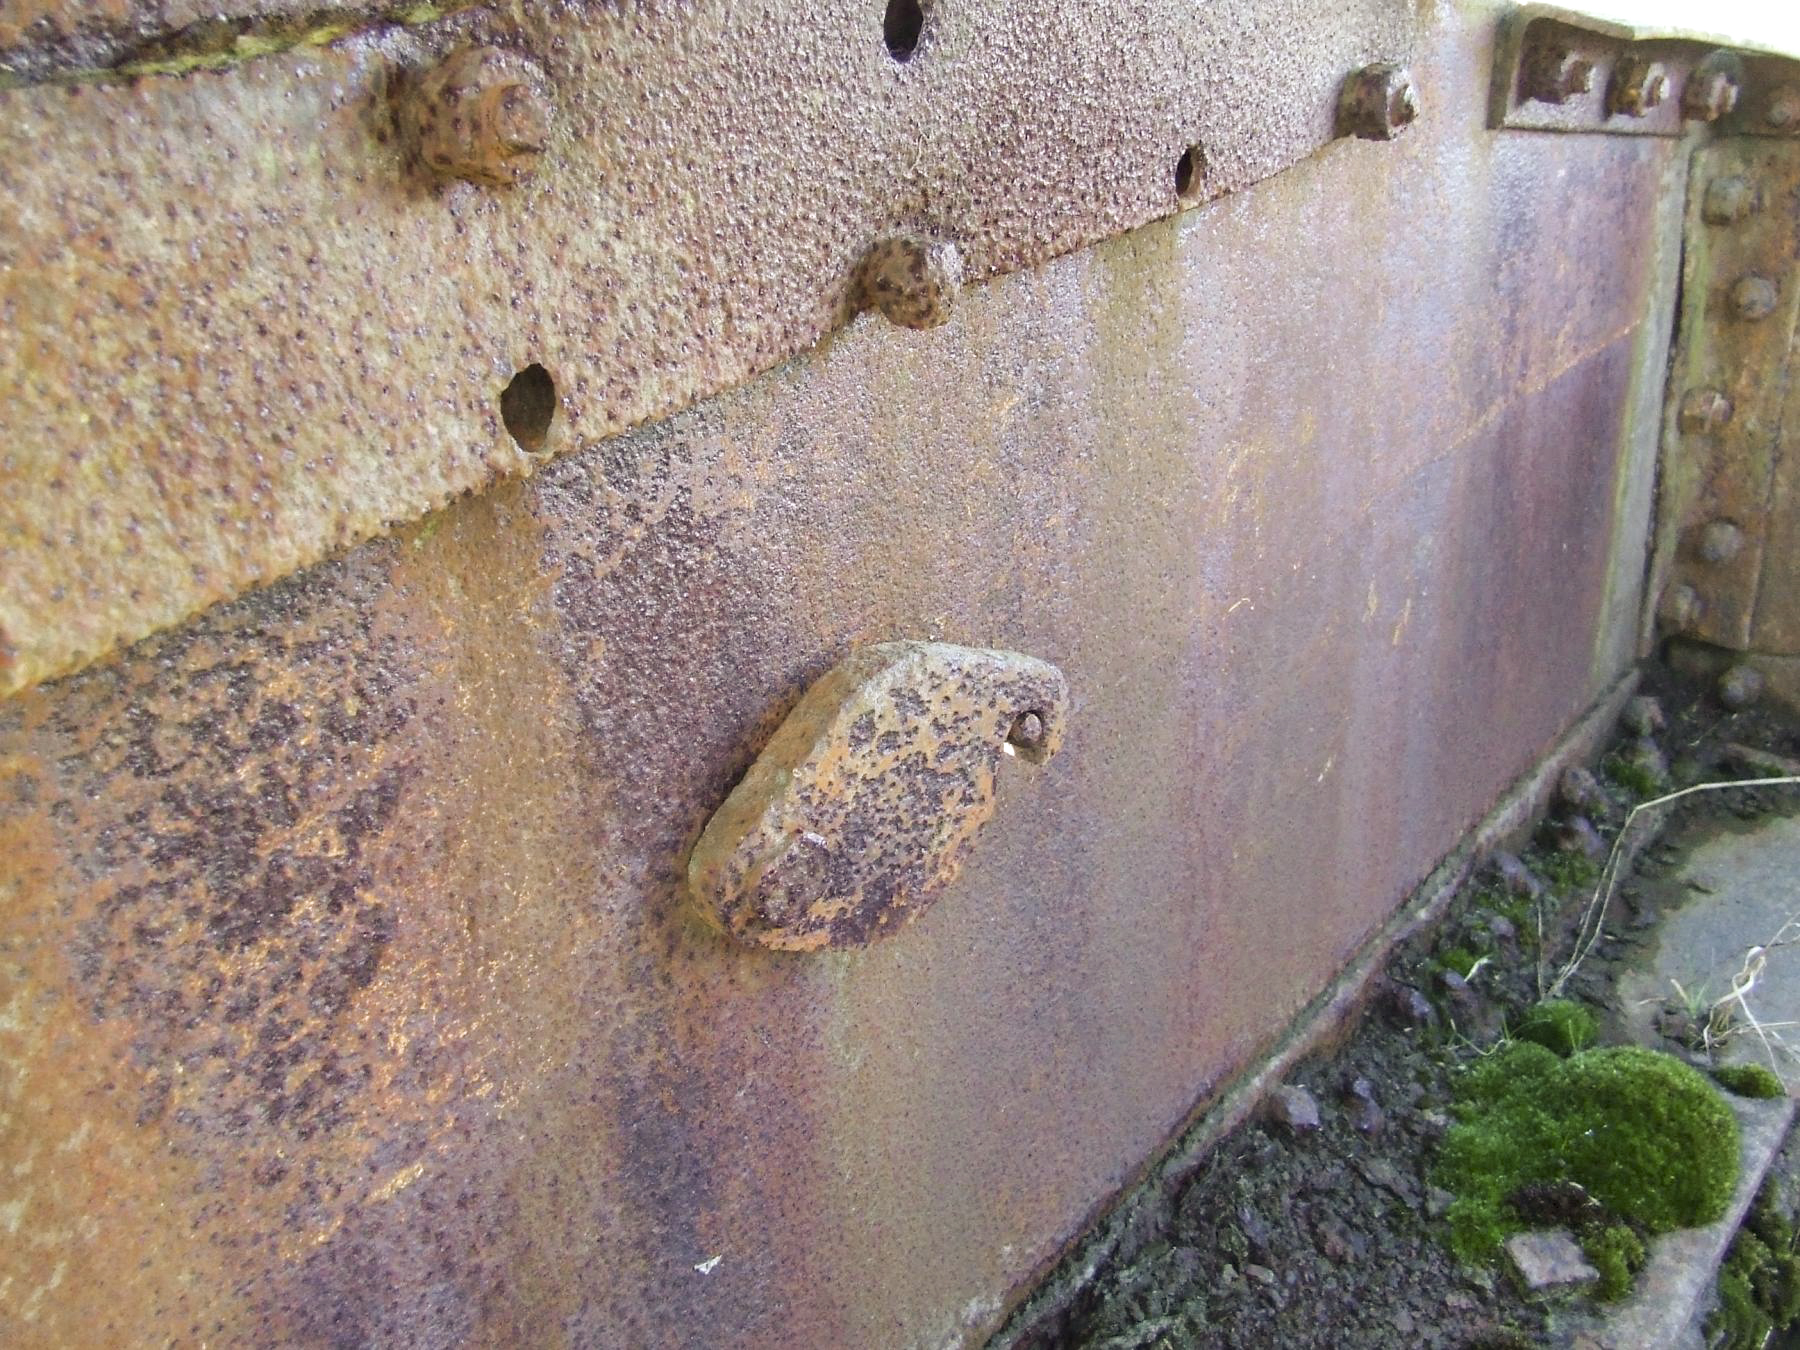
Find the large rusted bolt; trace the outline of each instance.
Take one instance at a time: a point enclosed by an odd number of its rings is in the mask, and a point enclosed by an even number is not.
[[[1762,208],[1762,195],[1756,185],[1747,178],[1737,175],[1728,175],[1711,180],[1706,189],[1702,206],[1703,217],[1709,223],[1717,225],[1735,224]]]
[[[1770,128],[1780,131],[1800,130],[1800,86],[1782,85],[1771,91],[1765,100],[1763,120]]]
[[[1715,565],[1727,564],[1736,559],[1742,552],[1745,540],[1741,529],[1731,521],[1720,520],[1710,522],[1701,529],[1697,545],[1697,554],[1702,561]]]
[[[402,125],[425,165],[436,174],[492,186],[508,186],[519,182],[533,170],[547,141],[552,113],[541,75],[527,60],[495,47],[463,47],[420,78],[402,106]]]
[[[1675,583],[1668,586],[1663,593],[1658,608],[1658,620],[1668,629],[1678,632],[1690,631],[1696,624],[1701,616],[1702,604],[1699,594],[1693,586],[1686,583]]]
[[[1729,304],[1734,315],[1742,320],[1757,321],[1768,317],[1775,309],[1779,301],[1779,291],[1775,282],[1761,275],[1747,274],[1734,283],[1729,293]]]
[[[1729,423],[1733,413],[1733,407],[1729,399],[1719,390],[1712,388],[1697,388],[1687,392],[1683,397],[1678,416],[1678,424],[1681,431],[1688,435],[1711,434]]]
[[[1720,678],[1717,687],[1718,698],[1725,707],[1734,711],[1753,705],[1761,696],[1764,689],[1764,678],[1759,670],[1745,664],[1731,666]]]
[[[1696,70],[1683,87],[1682,110],[1686,118],[1711,123],[1731,113],[1736,107],[1740,93],[1739,81],[1730,70],[1714,68]]]
[[[863,259],[858,276],[858,307],[877,307],[890,321],[907,328],[930,329],[948,321],[963,280],[962,252],[955,244],[912,236],[896,236],[879,241]]]
[[[1526,99],[1560,106],[1575,97],[1589,93],[1593,88],[1594,66],[1591,60],[1553,43],[1542,43],[1531,47],[1521,65],[1520,93]]]
[[[753,899],[756,911],[764,922],[776,926],[796,922],[822,894],[829,880],[830,850],[828,843],[818,834],[807,830],[792,837],[786,849],[765,868],[754,884]]]
[[[1668,91],[1668,79],[1661,64],[1638,57],[1624,56],[1616,64],[1607,94],[1607,108],[1609,115],[1641,117],[1663,104]]]
[[[1351,74],[1341,87],[1337,112],[1337,134],[1382,141],[1392,141],[1417,119],[1420,109],[1417,93],[1409,72],[1392,64],[1374,64]]]

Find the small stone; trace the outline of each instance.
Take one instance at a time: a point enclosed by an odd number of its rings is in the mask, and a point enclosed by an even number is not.
[[[1426,1191],[1425,1207],[1428,1216],[1434,1219],[1440,1219],[1444,1217],[1455,1200],[1455,1194],[1441,1187],[1433,1186]]]
[[[1800,777],[1800,761],[1739,743],[1731,743],[1724,748],[1723,757],[1725,764],[1734,771],[1752,777]]]
[[[1268,1117],[1275,1123],[1297,1134],[1320,1129],[1321,1119],[1318,1103],[1304,1087],[1284,1085],[1271,1092],[1268,1102]]]
[[[1462,1312],[1472,1311],[1479,1306],[1477,1300],[1470,1295],[1462,1291],[1453,1291],[1445,1296],[1444,1305],[1449,1311]]]
[[[1622,752],[1620,758],[1623,763],[1644,773],[1660,784],[1669,781],[1670,769],[1667,757],[1654,741],[1646,737],[1638,739]]]
[[[1415,1329],[1415,1322],[1409,1311],[1404,1308],[1397,1309],[1391,1319],[1392,1330],[1402,1335],[1411,1335]]]
[[[1544,884],[1519,857],[1509,852],[1497,852],[1489,860],[1505,890],[1516,896],[1531,899],[1541,898],[1545,891]]]
[[[1402,1175],[1396,1166],[1385,1158],[1358,1159],[1355,1165],[1358,1172],[1370,1185],[1388,1192],[1397,1198],[1410,1203],[1416,1202],[1416,1186],[1412,1181]]]
[[[1516,925],[1504,915],[1491,915],[1488,921],[1488,931],[1491,938],[1497,943],[1508,946],[1516,945],[1518,935]]]
[[[1500,1030],[1500,1016],[1497,1010],[1459,974],[1452,970],[1443,970],[1438,976],[1450,1017],[1459,1029],[1477,1041],[1492,1039]]]
[[[1531,1295],[1548,1296],[1585,1287],[1598,1279],[1599,1272],[1588,1263],[1580,1246],[1567,1230],[1555,1229],[1514,1235],[1506,1240],[1505,1249],[1525,1291]]]
[[[1342,1264],[1353,1259],[1354,1250],[1349,1235],[1340,1222],[1333,1220],[1321,1220],[1315,1227],[1315,1242],[1322,1256],[1335,1263]]]
[[[1357,1077],[1348,1084],[1345,1094],[1348,1105],[1347,1114],[1353,1128],[1364,1135],[1372,1137],[1379,1133],[1385,1123],[1385,1114],[1375,1096],[1373,1085],[1367,1078]]]
[[[1639,737],[1650,737],[1666,729],[1667,720],[1659,700],[1650,696],[1641,695],[1629,699],[1621,715],[1621,724],[1633,735]]]
[[[1751,666],[1740,664],[1732,667],[1720,677],[1717,688],[1718,699],[1727,709],[1738,710],[1751,706],[1762,696],[1764,681],[1762,674]]]
[[[1451,1126],[1452,1122],[1448,1114],[1438,1110],[1429,1109],[1418,1112],[1417,1119],[1420,1132],[1431,1138],[1440,1138],[1447,1133]]]
[[[1575,813],[1596,813],[1604,810],[1607,805],[1607,799],[1604,791],[1595,775],[1584,766],[1572,766],[1563,772],[1558,783],[1558,795],[1560,802]]]
[[[1245,1266],[1244,1273],[1247,1278],[1265,1286],[1273,1286],[1278,1278],[1273,1270],[1260,1264],[1251,1263]]]
[[[1418,1027],[1427,1027],[1436,1023],[1436,1011],[1428,998],[1419,990],[1409,985],[1394,985],[1388,993],[1387,1004],[1390,1014],[1403,1025]]]
[[[1584,815],[1575,815],[1557,824],[1551,834],[1556,848],[1561,852],[1581,853],[1596,861],[1603,859],[1608,854],[1608,845],[1591,821]]]

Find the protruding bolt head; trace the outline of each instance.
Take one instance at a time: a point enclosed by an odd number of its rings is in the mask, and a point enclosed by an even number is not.
[[[1341,87],[1337,115],[1337,134],[1382,141],[1392,141],[1418,118],[1420,110],[1417,92],[1409,72],[1395,64],[1375,64],[1351,74]]]
[[[1705,387],[1689,390],[1683,397],[1678,416],[1679,429],[1685,434],[1693,435],[1712,434],[1728,424],[1733,414],[1733,407],[1728,397],[1716,388]]]
[[[1748,707],[1759,700],[1764,690],[1764,678],[1760,671],[1748,665],[1740,664],[1731,667],[1720,677],[1717,687],[1718,698],[1725,707],[1734,711]]]
[[[1553,43],[1540,43],[1529,49],[1521,64],[1520,93],[1526,99],[1560,106],[1575,97],[1589,93],[1593,89],[1594,66],[1591,60]]]
[[[1736,106],[1740,95],[1740,87],[1736,76],[1728,70],[1714,68],[1696,70],[1683,87],[1682,108],[1685,118],[1710,123],[1716,121],[1732,112]]]
[[[1745,321],[1757,321],[1768,317],[1779,304],[1779,291],[1775,282],[1761,275],[1749,274],[1737,279],[1729,293],[1730,308],[1735,316]]]
[[[1708,183],[1703,200],[1702,213],[1706,222],[1717,225],[1733,224],[1762,209],[1762,193],[1752,181],[1740,175],[1727,175],[1712,180]]]
[[[1745,541],[1741,529],[1731,521],[1720,520],[1710,522],[1703,527],[1698,538],[1696,550],[1700,559],[1708,564],[1719,565],[1730,563],[1741,554]]]
[[[424,75],[409,93],[402,109],[402,124],[425,165],[438,175],[494,186],[507,186],[519,182],[533,170],[547,141],[552,112],[540,73],[525,59],[496,47],[461,48]]]
[[[1690,631],[1699,620],[1702,610],[1702,603],[1697,590],[1692,585],[1685,583],[1674,583],[1667,587],[1663,593],[1658,608],[1658,617],[1663,626],[1673,631],[1682,632]]]
[[[1627,56],[1621,58],[1616,65],[1608,89],[1607,102],[1608,114],[1641,117],[1663,104],[1668,92],[1668,78],[1661,64],[1638,57]]]
[[[956,244],[909,236],[895,236],[878,242],[864,258],[859,271],[858,307],[876,307],[894,324],[915,329],[930,329],[949,320],[963,280],[963,258]]]
[[[790,837],[787,847],[769,863],[755,883],[753,895],[757,912],[765,922],[776,925],[790,922],[821,897],[829,879],[830,849],[825,839],[811,830]]]
[[[1046,726],[1040,714],[1034,711],[1027,711],[1018,717],[1013,723],[1008,736],[1009,743],[1021,749],[1033,750],[1042,745],[1046,734]]]
[[[1781,85],[1770,91],[1764,102],[1763,120],[1768,127],[1779,131],[1789,131],[1800,130],[1800,85]]]

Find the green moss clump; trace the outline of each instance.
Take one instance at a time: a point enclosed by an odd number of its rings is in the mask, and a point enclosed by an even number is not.
[[[1558,893],[1565,896],[1572,891],[1592,886],[1599,876],[1600,870],[1599,864],[1585,854],[1576,851],[1546,853],[1536,864],[1536,870],[1547,879]]]
[[[1786,1090],[1778,1075],[1760,1064],[1721,1065],[1713,1069],[1712,1076],[1722,1086],[1732,1093],[1744,1097],[1770,1099],[1785,1096]]]
[[[1725,1210],[1737,1180],[1740,1141],[1735,1118],[1717,1090],[1698,1072],[1667,1055],[1631,1046],[1584,1051],[1563,1059],[1542,1045],[1521,1040],[1488,1057],[1464,1075],[1456,1105],[1459,1120],[1446,1137],[1434,1179],[1457,1196],[1448,1212],[1451,1247],[1467,1261],[1491,1259],[1506,1236],[1523,1226],[1506,1199],[1530,1183],[1572,1182],[1582,1187],[1612,1215],[1652,1232],[1715,1221]]]
[[[1568,999],[1550,999],[1539,1003],[1529,1010],[1514,1034],[1518,1039],[1538,1044],[1562,1056],[1569,1056],[1585,1049],[1596,1041],[1598,1029],[1595,1017],[1585,1006]]]
[[[1481,959],[1479,955],[1463,947],[1454,947],[1440,953],[1436,959],[1442,968],[1452,971],[1462,978],[1467,979]]]
[[[1608,779],[1638,799],[1648,799],[1663,793],[1667,785],[1663,777],[1643,761],[1616,754],[1607,757],[1602,766],[1603,772]]]
[[[1595,1288],[1595,1296],[1602,1301],[1613,1301],[1623,1297],[1630,1290],[1634,1277],[1648,1259],[1646,1248],[1637,1233],[1626,1225],[1616,1224],[1604,1228],[1584,1240],[1584,1251],[1601,1276]]]
[[[1764,1182],[1718,1276],[1718,1305],[1706,1325],[1708,1344],[1726,1350],[1752,1350],[1763,1345],[1774,1332],[1788,1328],[1800,1319],[1800,1260],[1794,1253],[1795,1237],[1792,1225],[1779,1211],[1769,1182]]]

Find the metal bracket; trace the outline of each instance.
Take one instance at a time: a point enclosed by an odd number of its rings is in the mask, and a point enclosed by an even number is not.
[[[975,835],[995,810],[995,772],[1006,755],[1041,764],[1061,743],[1067,705],[1067,684],[1057,668],[1027,655],[933,643],[900,642],[867,647],[848,658],[811,688],[706,827],[689,860],[689,889],[709,919],[736,939],[790,951],[865,946],[918,916],[954,878]]]

